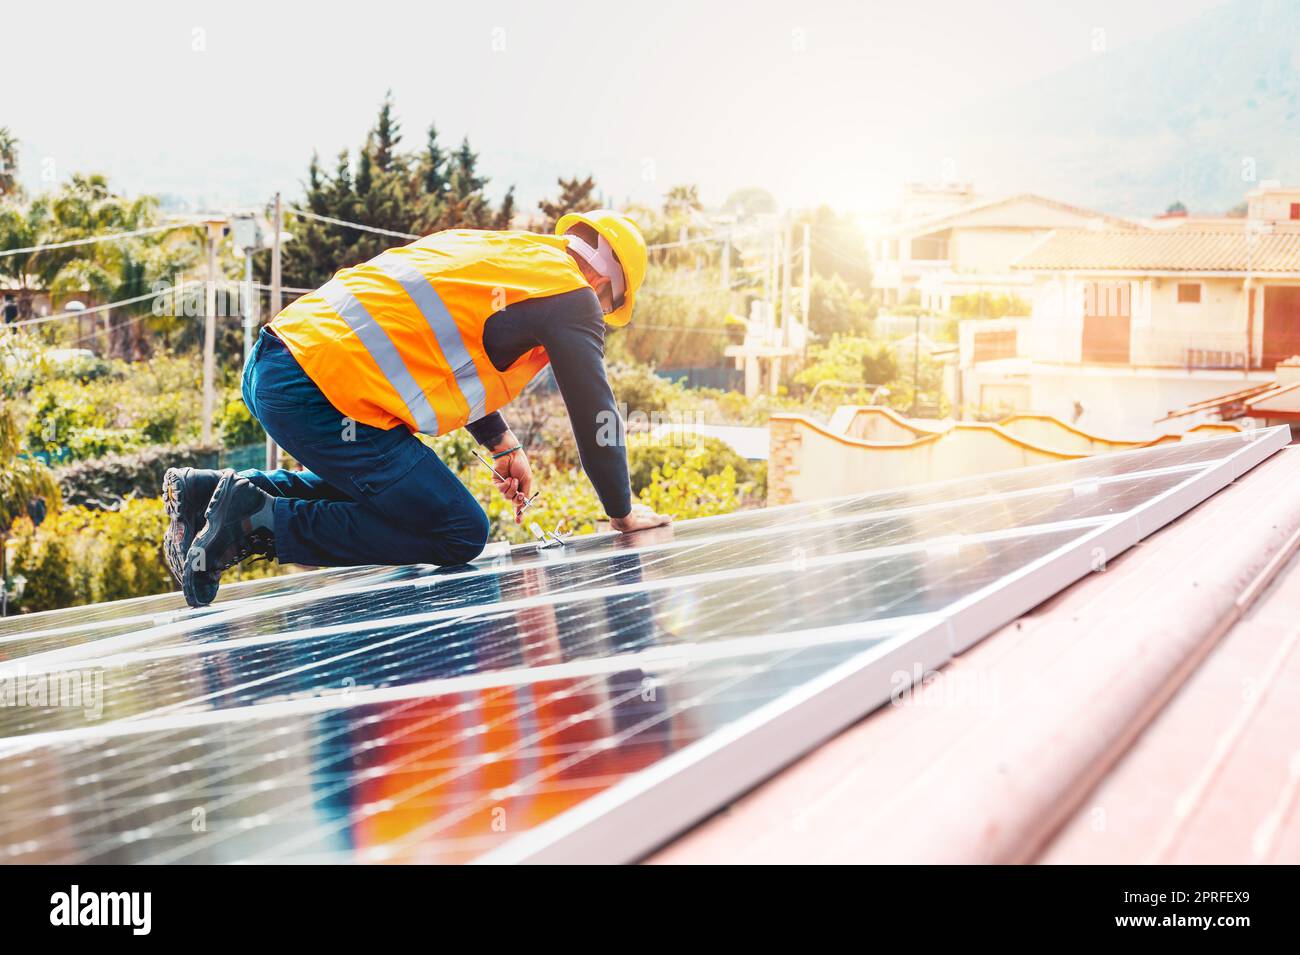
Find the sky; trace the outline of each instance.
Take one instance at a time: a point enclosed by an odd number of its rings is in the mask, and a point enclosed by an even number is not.
[[[1156,35],[1222,4],[1223,0],[1007,0],[997,3],[909,0],[846,2],[596,2],[390,3],[170,2],[123,4],[57,2],[12,4],[0,24],[0,122],[21,139],[20,173],[29,190],[43,188],[73,172],[102,171],[123,191],[173,194],[203,208],[261,204],[277,189],[297,198],[313,148],[332,166],[336,152],[360,144],[387,89],[392,89],[407,146],[420,146],[431,120],[447,145],[468,136],[497,197],[512,183],[525,209],[555,191],[555,177],[591,173],[611,201],[655,202],[674,183],[698,183],[705,203],[718,204],[734,189],[758,184],[787,206],[827,203],[852,212],[887,207],[905,180],[938,180],[942,170],[910,169],[898,158],[906,137],[922,137],[963,106],[1033,82],[1092,56],[1098,29],[1111,49]]]

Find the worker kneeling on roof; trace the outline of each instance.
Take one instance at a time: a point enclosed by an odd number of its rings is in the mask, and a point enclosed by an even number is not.
[[[632,503],[622,430],[611,443],[607,423],[619,420],[604,366],[605,325],[626,325],[647,266],[647,247],[634,221],[611,210],[565,214],[552,236],[510,231],[445,231],[387,251],[359,266],[342,270],[324,286],[289,305],[262,332],[245,367],[242,398],[270,436],[307,470],[223,472],[185,468],[168,470],[163,490],[170,520],[164,545],[167,562],[192,607],[214,600],[222,571],[252,555],[315,566],[412,563],[463,564],[480,555],[489,535],[488,519],[476,499],[414,432],[437,436],[465,426],[492,455],[497,487],[515,506],[517,522],[532,493],[533,479],[525,452],[499,412],[549,363],[565,403],[583,464],[615,529],[625,533],[669,522],[667,518]]]

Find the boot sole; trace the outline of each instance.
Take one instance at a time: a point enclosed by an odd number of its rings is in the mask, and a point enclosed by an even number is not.
[[[191,469],[187,468],[169,468],[165,473],[162,486],[162,497],[168,522],[163,541],[164,558],[170,573],[178,585],[183,583],[184,560],[189,546],[197,532],[197,528],[192,529],[187,526],[184,478]]]
[[[229,470],[224,472],[212,494],[205,512],[205,523],[194,536],[183,557],[181,585],[187,603],[192,607],[208,606],[215,598],[219,585],[220,575],[194,569],[195,559],[206,544],[204,536],[211,528],[211,518],[220,507],[226,489],[234,479],[235,471]]]

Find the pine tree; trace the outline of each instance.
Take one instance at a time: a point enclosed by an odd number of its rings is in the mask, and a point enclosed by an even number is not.
[[[561,177],[557,181],[560,188],[560,196],[554,201],[544,200],[539,203],[539,208],[545,217],[544,231],[551,232],[562,215],[576,211],[580,212],[593,210],[599,207],[595,194],[596,185],[592,175],[582,180],[576,176],[567,180]]]
[[[512,184],[508,189],[494,220],[493,227],[498,230],[507,230],[511,228],[515,212],[515,188]]]
[[[397,156],[397,148],[401,141],[400,125],[394,117],[392,92],[390,88],[386,93],[374,131],[374,165],[384,173],[391,169]]]
[[[365,146],[361,151],[359,156],[355,190],[359,196],[366,196],[370,191],[373,184],[374,167],[378,163],[372,158],[374,154],[373,135],[368,137]]]
[[[455,154],[454,161],[453,188],[462,199],[482,190],[490,180],[476,175],[478,156],[471,148],[467,136]]]
[[[441,197],[448,185],[446,173],[447,155],[438,144],[436,128],[432,123],[428,130],[425,152],[423,159],[423,176],[424,192],[435,197]]]
[[[17,181],[17,150],[18,140],[7,127],[0,127],[0,197],[19,194],[20,188]]]
[[[400,152],[401,137],[391,95],[386,95],[376,119],[354,161],[347,149],[339,154],[332,173],[325,171],[314,153],[308,166],[303,204],[310,212],[396,232],[423,234],[450,228],[507,228],[517,209],[512,188],[497,207],[483,193],[489,179],[478,172],[479,158],[466,138],[450,153],[441,147],[436,126],[430,123],[424,147],[418,154]],[[306,218],[290,219],[295,241],[286,245],[282,253],[282,276],[285,286],[313,287],[320,285],[340,268],[355,265],[400,242],[393,237]],[[255,265],[264,281],[270,265],[263,260]]]

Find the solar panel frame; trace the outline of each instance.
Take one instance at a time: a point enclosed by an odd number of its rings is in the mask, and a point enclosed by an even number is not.
[[[889,700],[896,688],[890,679],[896,672],[932,672],[1019,616],[1097,569],[1097,560],[1109,561],[1214,494],[1290,442],[1290,428],[1282,426],[1242,433],[1241,448],[1148,501],[1009,574],[921,624],[870,649],[704,738],[674,753],[478,858],[477,864],[569,864],[633,862],[641,858]]]

